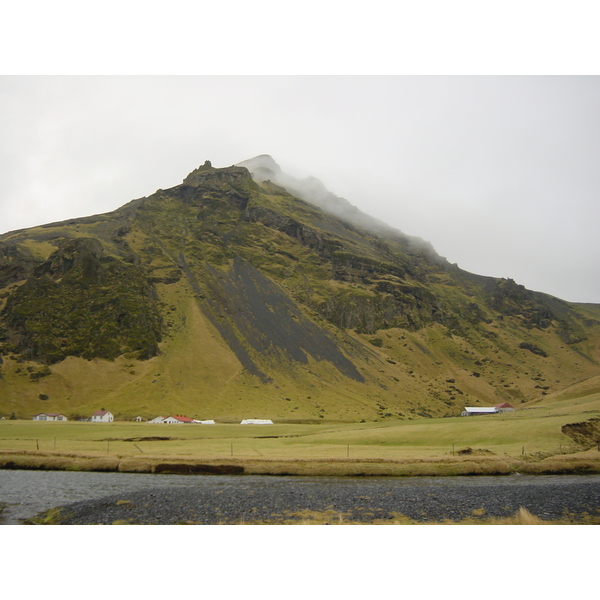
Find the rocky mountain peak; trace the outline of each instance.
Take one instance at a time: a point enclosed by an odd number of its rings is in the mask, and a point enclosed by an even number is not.
[[[237,163],[236,166],[246,167],[252,175],[255,181],[260,182],[270,180],[281,185],[280,181],[281,175],[285,176],[280,167],[270,155],[266,154],[262,154],[253,158]]]
[[[211,162],[207,160],[204,164],[191,172],[183,181],[184,185],[192,187],[201,187],[206,186],[208,182],[224,182],[235,185],[252,179],[248,169],[240,166],[233,166],[222,168],[213,168]]]

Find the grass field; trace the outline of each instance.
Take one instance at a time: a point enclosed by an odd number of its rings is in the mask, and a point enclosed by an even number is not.
[[[267,426],[237,425],[164,425],[118,422],[110,424],[10,421],[0,422],[0,450],[79,452],[122,457],[143,455],[184,456],[201,458],[258,457],[286,459],[382,458],[386,459],[421,458],[455,454],[468,447],[511,456],[541,452],[559,452],[568,447],[570,440],[560,432],[561,426],[574,420],[567,415],[519,415],[511,414],[466,418],[428,419],[390,423],[308,425],[288,424]]]
[[[15,464],[35,468],[70,468],[92,468],[96,464],[107,470],[147,470],[148,466],[167,461],[243,464],[248,472],[290,472],[339,474],[411,474],[408,465],[420,464],[417,474],[436,474],[435,464],[453,465],[441,470],[439,474],[457,474],[458,465],[468,463],[474,472],[509,472],[515,469],[515,462],[529,464],[560,457],[563,464],[569,455],[594,462],[600,459],[600,453],[593,449],[585,452],[560,431],[563,425],[600,416],[600,393],[595,393],[575,399],[559,400],[526,407],[512,413],[474,417],[437,418],[389,422],[250,425],[225,424],[207,425],[166,425],[124,422],[101,424],[85,422],[68,422],[0,421],[0,465],[20,457]]]

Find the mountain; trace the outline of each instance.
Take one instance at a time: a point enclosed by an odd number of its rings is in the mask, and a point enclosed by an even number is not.
[[[188,175],[180,185],[132,201],[113,212],[10,232],[0,236],[0,414],[28,417],[39,412],[61,412],[75,418],[106,406],[118,419],[174,413],[234,422],[243,418],[268,418],[279,421],[389,419],[457,415],[465,405],[532,402],[600,373],[600,305],[575,304],[529,290],[511,280],[472,275],[440,257],[430,244],[387,226],[331,193],[315,178],[299,180],[283,173],[271,157],[263,155],[230,167],[216,169],[207,161]]]

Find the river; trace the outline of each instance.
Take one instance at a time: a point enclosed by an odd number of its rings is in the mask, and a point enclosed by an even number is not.
[[[511,516],[522,506],[541,519],[557,519],[567,514],[600,516],[600,475],[535,476],[531,475],[441,477],[321,477],[285,476],[176,475],[51,471],[0,470],[1,524],[17,525],[53,507],[66,507],[70,516],[65,523],[82,524],[125,522],[146,524],[197,523],[211,524],[274,522],[310,511],[334,511],[349,520],[366,522],[392,520],[400,514],[424,523],[447,519],[457,521],[474,515]]]

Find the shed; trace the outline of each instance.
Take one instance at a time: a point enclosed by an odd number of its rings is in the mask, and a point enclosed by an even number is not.
[[[461,416],[472,416],[490,414],[495,414],[499,411],[494,407],[465,407],[465,410],[461,414]]]
[[[515,408],[511,406],[508,402],[504,402],[495,406],[496,410],[500,413],[507,412],[514,412]]]
[[[32,420],[45,421],[68,421],[67,417],[61,414],[45,413],[39,413],[34,416]]]
[[[240,424],[244,425],[247,424],[255,424],[260,425],[273,424],[273,421],[269,419],[244,419],[246,420],[242,420]]]
[[[149,421],[147,421],[147,423],[154,424],[163,423],[165,418],[166,417],[160,416],[157,417]]]
[[[193,423],[200,424],[206,424],[210,425],[215,424],[215,421],[213,420],[194,420]]]
[[[103,409],[98,411],[92,414],[91,421],[94,422],[99,422],[106,423],[113,422],[114,418],[111,412]]]

